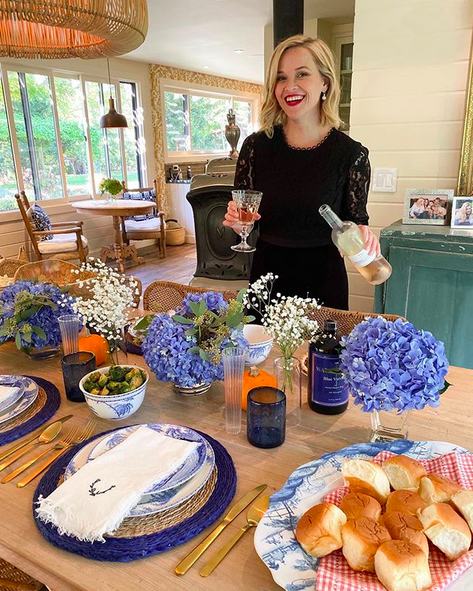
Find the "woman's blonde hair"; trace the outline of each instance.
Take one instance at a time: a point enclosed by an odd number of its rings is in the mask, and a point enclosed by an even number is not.
[[[263,103],[260,115],[260,121],[261,129],[271,138],[274,132],[274,125],[284,125],[286,121],[286,115],[279,105],[275,97],[274,92],[277,81],[278,70],[281,57],[286,50],[296,47],[304,47],[310,52],[319,71],[328,84],[325,101],[320,100],[320,118],[322,126],[339,127],[341,123],[338,112],[340,96],[340,88],[335,71],[334,56],[329,47],[320,39],[315,39],[302,35],[294,35],[281,42],[274,50],[269,63],[265,83]]]

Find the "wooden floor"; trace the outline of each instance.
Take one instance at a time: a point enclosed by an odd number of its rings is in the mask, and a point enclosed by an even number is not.
[[[151,283],[158,280],[163,281],[170,281],[184,284],[188,284],[194,273],[196,266],[196,253],[195,244],[187,244],[180,246],[167,246],[165,258],[160,258],[157,249],[150,250],[143,254],[146,262],[141,265],[133,265],[127,262],[126,275],[133,275],[140,279],[143,285],[143,290]]]

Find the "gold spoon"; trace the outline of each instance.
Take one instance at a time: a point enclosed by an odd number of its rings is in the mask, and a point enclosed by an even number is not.
[[[240,529],[231,539],[227,544],[222,547],[202,568],[199,573],[202,577],[206,577],[212,573],[213,571],[243,535],[253,527],[256,527],[268,508],[269,504],[269,496],[264,496],[257,499],[249,509],[247,513],[247,524]]]
[[[5,462],[0,465],[0,472],[13,463],[18,459],[24,455],[36,445],[45,444],[49,443],[55,439],[60,432],[62,428],[62,421],[57,421],[52,424],[43,431],[37,440],[23,448],[22,450],[13,455]]]

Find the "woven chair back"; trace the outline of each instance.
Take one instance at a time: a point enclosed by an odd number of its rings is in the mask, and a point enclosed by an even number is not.
[[[175,309],[181,305],[184,298],[190,293],[206,293],[208,289],[189,286],[172,282],[162,281],[155,281],[147,287],[143,295],[143,309],[153,312],[166,312],[170,310]],[[212,290],[213,291],[222,293],[226,301],[236,298],[238,291]]]
[[[368,317],[377,317],[381,316],[387,320],[393,321],[403,317],[395,315],[371,313],[352,311],[347,311],[326,307],[321,307],[320,309],[309,315],[310,318],[318,321],[320,328],[323,327],[324,320],[328,319],[337,321],[339,334],[344,335],[348,335],[358,323],[360,323]]]
[[[0,591],[14,591],[12,590],[21,591],[47,591],[47,588],[43,586],[40,582],[34,579],[25,573],[4,560],[0,559]]]

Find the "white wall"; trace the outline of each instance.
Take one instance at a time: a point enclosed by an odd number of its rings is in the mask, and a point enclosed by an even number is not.
[[[144,133],[146,145],[146,162],[148,185],[152,182],[154,175],[153,133],[151,117],[151,98],[149,74],[149,67],[147,63],[121,59],[110,59],[111,79],[131,80],[139,83],[144,117]],[[84,220],[84,233],[89,240],[90,254],[94,256],[100,253],[100,248],[113,242],[112,217],[94,217],[90,215],[78,214],[71,204],[64,201],[50,203],[42,200],[41,204],[50,215],[53,222],[80,219]],[[107,65],[105,59],[86,60],[72,59],[70,60],[1,60],[1,64],[30,66],[36,70],[42,69],[81,74],[107,81]],[[0,254],[5,257],[16,257],[20,248],[28,239],[18,210],[14,212],[0,212]],[[137,246],[144,246],[149,241],[144,241]]]
[[[392,167],[398,169],[397,193],[370,193],[369,204],[370,223],[376,233],[382,228],[402,218],[404,194],[407,188],[452,189],[456,187],[461,145],[473,19],[473,0],[356,0],[354,30],[354,66],[350,131],[350,136],[361,142],[369,149],[372,167]],[[350,308],[364,311],[372,310],[374,290],[354,271],[350,273]]]

